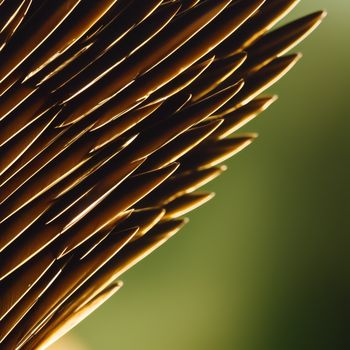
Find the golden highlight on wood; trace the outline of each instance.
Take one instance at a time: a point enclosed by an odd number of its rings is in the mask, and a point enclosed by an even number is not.
[[[276,96],[258,96],[291,69],[300,58],[300,54],[285,54],[317,27],[326,13],[317,12],[276,29],[272,28],[298,4],[298,0],[62,0],[1,0],[0,5],[0,348],[6,350],[44,349],[66,333],[118,290],[122,284],[115,281],[121,274],[163,244],[188,222],[183,216],[212,198],[214,194],[196,191],[227,169],[221,163],[250,144],[257,135],[234,133],[266,109],[276,100]]]

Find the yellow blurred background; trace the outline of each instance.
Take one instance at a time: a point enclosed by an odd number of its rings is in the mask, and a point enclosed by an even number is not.
[[[348,111],[350,83],[350,0],[303,0],[288,20],[319,9],[327,9],[329,14],[322,26],[297,49],[303,52],[304,58],[271,92],[280,95],[280,100],[245,130],[258,132],[260,136],[249,148],[228,162],[229,170],[209,187],[218,194],[215,199],[191,215],[191,221],[183,231],[151,256],[123,276],[124,286],[120,292],[74,331],[72,343],[61,343],[56,347],[67,350],[103,350],[112,349],[135,350],[265,350],[348,350],[344,322],[350,317],[345,313],[346,297],[349,305],[349,288],[344,281],[349,275],[349,240],[346,228],[346,199],[348,195],[349,125]]]

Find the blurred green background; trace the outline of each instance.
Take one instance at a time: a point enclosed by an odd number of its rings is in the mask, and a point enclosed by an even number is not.
[[[249,148],[229,161],[229,170],[208,187],[217,193],[216,198],[192,214],[189,225],[164,246],[123,276],[125,285],[117,295],[78,327],[72,335],[82,343],[84,349],[95,350],[115,349],[170,350],[283,350],[350,349],[350,339],[345,330],[349,325],[350,287],[344,281],[348,280],[350,263],[346,261],[350,246],[346,226],[346,197],[349,193],[347,170],[349,155],[349,122],[348,113],[350,81],[350,0],[303,0],[288,20],[318,9],[327,9],[329,14],[322,26],[296,50],[303,51],[304,57],[286,77],[271,90],[281,97],[269,110],[245,129],[258,132],[260,136]]]

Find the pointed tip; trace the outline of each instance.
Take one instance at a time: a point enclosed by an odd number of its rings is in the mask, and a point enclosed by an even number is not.
[[[140,227],[139,226],[135,226],[122,230],[119,229],[118,225],[110,232],[109,237],[118,237],[119,240],[122,241],[128,242],[129,241],[135,236],[140,229]]]
[[[305,16],[294,22],[295,24],[296,22],[302,31],[303,27],[306,33],[301,37],[303,38],[307,36],[317,28],[322,22],[327,15],[327,12],[323,10],[320,10]]]
[[[171,163],[166,165],[160,168],[154,169],[136,174],[135,177],[143,176],[149,174],[155,174],[159,175],[169,173],[173,173],[180,165],[180,163],[178,162],[173,162]]]
[[[213,95],[219,95],[217,94],[224,95],[228,95],[230,99],[231,98],[235,95],[242,89],[245,84],[245,82],[243,78],[242,78],[238,80],[238,81],[231,85],[221,90],[215,94]],[[207,98],[214,96],[212,95]]]
[[[327,10],[321,10],[319,11],[318,12],[319,16],[320,20],[321,20],[325,19],[328,15],[328,14]]]
[[[179,218],[171,220],[171,221],[176,228],[175,229],[176,233],[177,232],[183,228],[188,222],[189,224],[190,219],[187,217],[183,217],[185,218]]]
[[[247,143],[251,143],[256,139],[259,137],[258,133],[250,132],[244,132],[246,133],[241,133],[232,137],[231,140],[234,142]],[[226,139],[226,140],[230,140],[231,139]]]
[[[277,95],[273,95],[271,96],[269,101],[270,105],[275,102],[279,99],[279,96]]]
[[[172,163],[171,163],[167,165],[162,168],[161,168],[154,171],[164,172],[162,171],[166,172],[169,172],[170,174],[174,172],[179,168],[180,164],[179,162],[174,162]]]
[[[278,100],[278,95],[268,95],[266,96],[260,96],[255,99],[251,101],[251,105],[252,104],[257,107],[259,114],[266,110],[267,109],[274,103]]]
[[[279,57],[277,58],[268,65],[266,67],[267,69],[272,68],[272,69],[280,72],[281,73],[276,76],[280,77],[282,76],[294,66],[303,56],[301,52],[296,52],[298,53],[293,53]],[[262,72],[264,69],[263,67]]]
[[[117,280],[114,284],[115,288],[116,287],[122,288],[124,286],[124,282],[120,280],[118,282]]]
[[[240,52],[234,52],[224,56],[220,57],[217,58],[216,61],[221,62],[232,62],[232,64],[234,64],[238,66],[242,65],[248,57],[248,53],[246,51],[242,51]]]
[[[191,220],[187,217],[183,218],[182,217],[183,225],[184,225],[188,224],[190,221]]]
[[[304,19],[307,18],[310,20],[312,19],[317,20],[323,20],[328,14],[326,10],[318,10],[320,11],[316,11],[304,17]],[[303,20],[303,18],[300,19]]]
[[[291,57],[291,61],[292,61],[296,63],[303,57],[303,54],[300,52],[290,55]]]
[[[258,138],[259,136],[259,134],[257,133],[248,133],[244,134],[246,137],[252,141]]]
[[[214,60],[215,62],[216,57],[217,56],[213,55],[212,56],[205,60],[199,63],[198,67],[202,67],[203,68],[210,65]]]
[[[214,192],[210,192],[212,193],[208,193],[205,198],[207,202],[208,201],[212,199],[216,196],[216,193]]]

